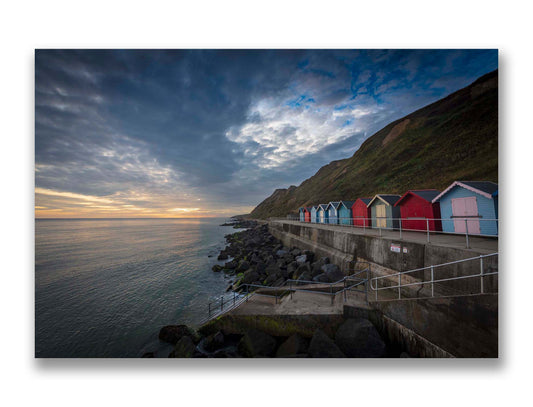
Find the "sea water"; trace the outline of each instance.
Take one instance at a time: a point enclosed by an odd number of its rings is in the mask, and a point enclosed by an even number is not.
[[[231,278],[211,270],[212,265],[224,263],[216,260],[219,250],[225,247],[224,235],[237,231],[231,228],[219,226],[225,220],[219,218],[181,219],[35,220],[35,357],[140,357],[144,352],[157,351],[156,356],[167,357],[170,348],[158,340],[158,332],[162,326],[170,324],[186,324],[195,325],[207,317],[208,301],[216,301],[224,294]]]

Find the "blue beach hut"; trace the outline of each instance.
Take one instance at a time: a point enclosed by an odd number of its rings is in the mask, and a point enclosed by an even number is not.
[[[338,210],[340,205],[340,201],[336,202],[332,202],[328,203],[327,207],[328,215],[328,223],[333,224],[337,224],[339,223]]]
[[[352,207],[355,201],[340,201],[340,205],[338,210],[339,222],[342,225],[351,225],[353,216],[352,213]]]
[[[318,223],[318,213],[317,215],[318,206],[314,205],[316,206],[312,206],[310,211],[311,213],[311,223]]]
[[[318,223],[328,223],[328,217],[329,217],[327,209],[328,204],[320,204],[318,207],[317,213],[318,219]]]
[[[305,209],[306,208],[303,207],[299,208],[299,218],[300,222],[304,222],[305,220]]]
[[[442,228],[444,232],[455,233],[462,233],[488,235],[498,235],[498,224],[497,220],[498,212],[498,184],[487,181],[455,181],[432,201],[434,203],[439,202],[441,210]]]

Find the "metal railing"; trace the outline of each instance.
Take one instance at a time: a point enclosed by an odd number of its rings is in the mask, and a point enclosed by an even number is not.
[[[336,295],[343,294],[344,301],[347,302],[347,292],[352,291],[356,291],[364,293],[366,302],[368,302],[368,283],[370,276],[370,264],[367,262],[357,262],[353,269],[348,271],[349,275],[336,282],[325,282],[289,279],[279,286],[271,286],[255,284],[242,284],[238,287],[244,289],[244,293],[238,293],[233,290],[233,297],[226,299],[222,296],[220,300],[214,301],[208,303],[208,316],[199,324],[204,324],[210,320],[230,311],[234,309],[254,296],[261,296],[274,298],[277,305],[282,297],[289,295],[292,300],[294,292],[309,292],[317,294],[328,295],[331,297],[331,304],[333,304]],[[297,288],[301,285],[315,285],[328,287],[324,290],[304,288]],[[363,266],[362,271],[355,268]],[[357,277],[361,275],[366,275],[365,278]],[[357,288],[364,284],[364,289]]]
[[[498,238],[499,223],[499,219],[484,219],[477,217],[456,217],[452,219],[438,218],[399,218],[377,217],[372,218],[358,217],[338,217],[313,220],[302,220],[297,216],[288,215],[284,218],[269,218],[272,220],[286,220],[324,225],[331,225],[335,226],[356,228],[363,231],[363,234],[371,234],[383,236],[384,231],[394,231],[399,232],[399,238],[402,239],[405,232],[410,232],[425,233],[427,242],[431,243],[431,235],[459,235],[465,237],[466,248],[470,248],[470,241],[472,237],[485,237]]]
[[[482,294],[488,293],[485,287],[485,278],[495,275],[498,275],[498,271],[485,271],[485,264],[484,259],[491,258],[498,256],[498,252],[486,255],[482,255],[466,259],[410,270],[387,275],[372,277],[370,280],[370,289],[375,292],[375,297],[374,301],[379,301],[378,296],[378,291],[391,290],[398,290],[398,299],[402,299],[402,288],[420,286],[429,285],[431,295],[416,298],[435,298],[435,287],[442,283],[446,282],[479,278],[479,293]],[[479,260],[479,273],[445,278],[436,278],[436,269],[453,265],[462,264]],[[402,282],[402,277],[417,272],[419,273],[428,270],[430,273],[430,279],[426,280],[410,282]],[[397,277],[397,284],[379,287],[379,281],[384,280],[390,281]],[[391,300],[389,298],[384,300]]]

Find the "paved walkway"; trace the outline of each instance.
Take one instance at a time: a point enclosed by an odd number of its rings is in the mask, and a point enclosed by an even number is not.
[[[279,299],[277,305],[274,297],[267,297],[255,294],[248,300],[233,310],[228,312],[234,315],[299,315],[338,314],[342,314],[344,305],[350,305],[362,308],[369,308],[366,302],[366,298],[364,293],[356,291],[347,291],[345,303],[343,293],[336,294],[332,303],[330,295],[313,292],[303,292],[299,291],[292,294]],[[304,290],[307,286],[300,286]],[[315,290],[318,287],[314,286]]]
[[[318,229],[333,230],[341,230],[345,232],[354,234],[381,237],[388,239],[418,243],[429,244],[439,246],[466,249],[466,239],[465,235],[455,234],[445,234],[437,232],[430,232],[429,241],[428,240],[427,232],[407,231],[402,231],[400,240],[400,232],[396,230],[376,229],[363,228],[346,225],[332,225],[313,223],[306,223],[298,221],[286,220],[274,220],[271,222],[276,222],[301,225]],[[482,237],[469,235],[469,248],[478,252],[485,254],[493,253],[498,251],[498,237]]]

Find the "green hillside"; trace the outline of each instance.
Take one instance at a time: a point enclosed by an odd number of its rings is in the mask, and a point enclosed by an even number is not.
[[[303,182],[300,186],[277,190],[254,209],[250,216],[254,218],[265,218],[296,213],[299,207],[339,200],[354,200],[359,197],[372,196],[378,193],[401,194],[410,189],[436,188],[442,190],[455,180],[484,180],[498,182],[498,72],[494,71],[483,76],[467,87],[388,125],[365,141],[351,158],[332,162],[319,170],[315,175]]]

